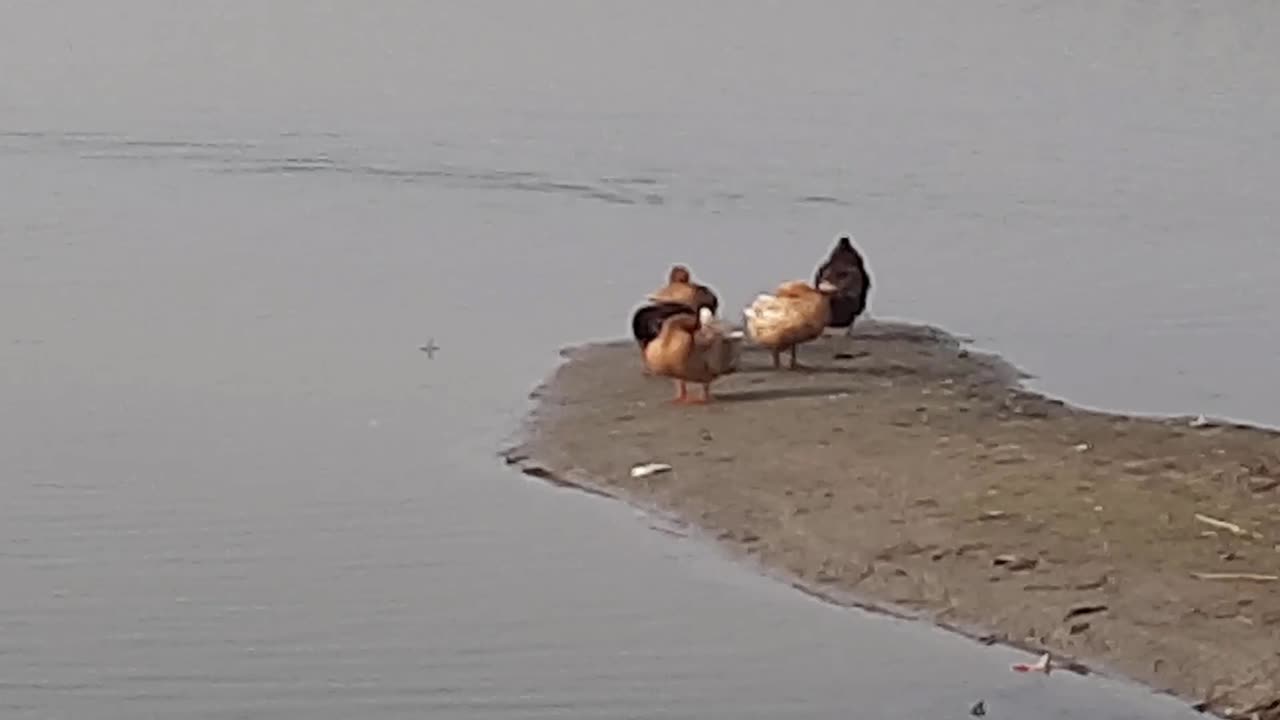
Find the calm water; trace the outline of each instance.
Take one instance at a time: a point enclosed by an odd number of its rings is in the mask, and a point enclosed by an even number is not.
[[[961,717],[981,697],[994,718],[1168,718],[1182,711],[1140,689],[1067,677],[1026,678],[1007,671],[1015,655],[916,626],[825,607],[723,560],[697,543],[654,532],[624,507],[524,482],[493,457],[527,409],[526,392],[555,365],[558,346],[625,333],[629,308],[679,258],[735,306],[785,277],[806,277],[840,231],[853,231],[878,277],[873,313],[934,321],[1007,353],[1050,391],[1096,406],[1231,416],[1280,425],[1279,343],[1269,320],[1279,296],[1274,188],[1280,185],[1280,9],[1272,3],[1119,3],[1089,7],[991,3],[740,3],[227,2],[218,4],[47,2],[11,2],[0,30],[0,445],[4,500],[0,505],[0,715],[7,718],[903,718]],[[433,360],[414,349],[431,337],[442,347]]]

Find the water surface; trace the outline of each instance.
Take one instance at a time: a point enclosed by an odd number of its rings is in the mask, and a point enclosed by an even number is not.
[[[199,8],[150,0],[106,6],[84,2],[17,3],[0,33],[0,464],[3,468],[0,704],[6,717],[393,718],[706,718],[959,717],[981,696],[993,717],[1174,718],[1174,704],[1131,686],[1010,674],[1014,654],[904,623],[828,608],[722,560],[700,544],[651,531],[626,508],[525,482],[493,457],[528,408],[525,396],[569,343],[624,334],[630,308],[675,259],[687,262],[734,307],[783,278],[807,276],[839,232],[852,231],[877,276],[873,313],[928,320],[972,336],[1038,374],[1040,387],[1088,404],[1153,412],[1203,412],[1278,424],[1277,342],[1267,322],[1280,285],[1272,258],[1280,119],[1278,9],[1261,1],[1219,8],[1137,2],[1082,8],[991,3],[686,5],[234,2]],[[432,337],[442,347],[432,360],[414,349]]]

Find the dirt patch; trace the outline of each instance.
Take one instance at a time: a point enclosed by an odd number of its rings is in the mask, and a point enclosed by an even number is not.
[[[742,356],[742,371],[715,384],[718,401],[709,406],[672,406],[671,382],[643,375],[634,342],[579,347],[534,396],[538,401],[522,444],[504,452],[508,461],[532,475],[657,508],[702,529],[737,552],[787,576],[801,589],[842,604],[873,604],[884,611],[927,619],[984,640],[1085,659],[1229,717],[1280,719],[1280,581],[1280,515],[1280,433],[1251,427],[1202,425],[1187,418],[1150,419],[1087,411],[1018,388],[1018,373],[997,358],[968,351],[956,339],[934,328],[869,322],[852,339],[829,337],[801,349],[808,371],[772,371],[767,354],[749,347]],[[632,479],[631,466],[654,461],[671,464],[673,470]]]

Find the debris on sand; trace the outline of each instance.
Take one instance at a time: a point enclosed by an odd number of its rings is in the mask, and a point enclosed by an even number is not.
[[[1035,558],[1025,557],[1014,554],[1001,554],[992,559],[993,565],[1003,567],[1010,571],[1016,572],[1028,570],[1035,568],[1039,561]]]
[[[1109,609],[1107,605],[1103,604],[1082,604],[1072,607],[1065,615],[1064,620],[1070,620],[1079,617],[1107,611]]]
[[[1205,580],[1234,581],[1271,582],[1280,581],[1280,576],[1254,573],[1213,573],[1195,572],[1191,575],[1198,579]]]
[[[1261,534],[1245,530],[1237,524],[1196,513],[1194,518],[1200,522],[1211,526],[1217,528],[1226,530],[1238,536],[1248,536],[1257,539],[1262,539]]]
[[[1047,675],[1051,672],[1052,666],[1051,658],[1049,653],[1044,653],[1039,658],[1036,663],[1032,664],[1019,663],[1012,665],[1012,671],[1023,673],[1034,672],[1040,672]]]
[[[633,478],[641,478],[657,474],[671,471],[673,469],[671,465],[663,463],[649,463],[633,466],[630,470],[630,476]]]

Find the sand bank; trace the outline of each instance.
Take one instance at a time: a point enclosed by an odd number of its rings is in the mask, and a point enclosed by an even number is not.
[[[1019,374],[997,358],[967,350],[951,336],[926,326],[868,322],[852,339],[826,338],[800,350],[809,371],[771,371],[766,353],[747,348],[741,372],[715,384],[718,401],[709,406],[672,406],[670,381],[642,375],[638,351],[630,340],[566,350],[567,360],[534,395],[538,401],[522,444],[505,451],[506,460],[532,475],[620,498],[682,520],[805,590],[836,602],[926,619],[983,640],[1052,652],[1079,671],[1102,671],[1127,676],[1226,716],[1280,718],[1280,580],[1280,523],[1280,433],[1242,426],[1200,426],[1189,417],[1154,419],[1085,411],[1019,388]],[[669,463],[674,470],[635,480],[628,470],[647,461]]]

